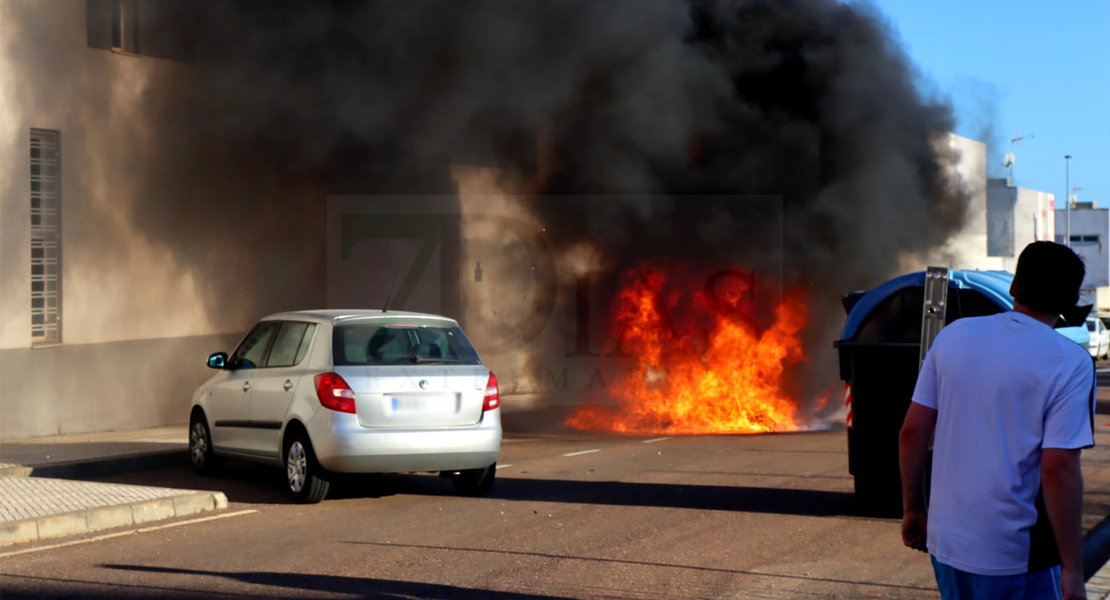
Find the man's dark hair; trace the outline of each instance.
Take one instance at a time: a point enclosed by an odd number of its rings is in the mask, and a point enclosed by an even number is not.
[[[1016,301],[1034,311],[1049,314],[1058,315],[1075,306],[1086,271],[1083,261],[1071,248],[1061,244],[1045,241],[1030,243],[1020,254],[1014,279],[1017,294]]]

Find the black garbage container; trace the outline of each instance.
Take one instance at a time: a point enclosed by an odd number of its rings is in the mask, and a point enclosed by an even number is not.
[[[848,437],[849,471],[854,476],[856,500],[862,513],[878,516],[898,516],[901,512],[901,490],[898,460],[898,435],[912,397],[919,368],[925,272],[917,272],[893,279],[869,291],[850,294],[844,298],[848,316],[840,339],[834,343],[839,352],[841,378],[846,384],[846,395],[849,404]],[[1007,272],[950,270],[948,282],[946,324],[966,316],[983,316],[1010,310],[1013,302],[1008,292],[1013,275]]]

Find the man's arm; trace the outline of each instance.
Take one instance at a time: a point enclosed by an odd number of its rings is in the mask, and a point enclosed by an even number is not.
[[[1041,477],[1045,505],[1062,560],[1062,581],[1065,599],[1085,598],[1083,572],[1081,516],[1082,512],[1083,484],[1080,462],[1080,449],[1045,448],[1042,454]]]
[[[899,457],[903,496],[903,541],[906,546],[926,552],[926,510],[922,486],[928,455],[928,449],[937,420],[937,411],[912,401],[899,437]]]

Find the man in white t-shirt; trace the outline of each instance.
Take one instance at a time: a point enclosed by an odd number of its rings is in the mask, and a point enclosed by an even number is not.
[[[929,552],[943,599],[1086,599],[1083,577],[1081,515],[1083,484],[1080,469],[1080,449],[1093,446],[1094,367],[1087,350],[1052,329],[1060,314],[1076,306],[1085,269],[1081,260],[1069,247],[1049,242],[1034,242],[1022,251],[1010,292],[1015,300],[1013,312],[957,320],[942,330],[926,356],[900,436],[900,462],[903,486],[903,542],[909,547]],[[934,443],[928,507],[922,490],[930,440]]]

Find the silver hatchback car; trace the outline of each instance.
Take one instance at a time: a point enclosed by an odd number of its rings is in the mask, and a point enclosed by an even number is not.
[[[231,355],[221,352],[208,357],[208,366],[219,371],[193,395],[190,422],[190,458],[196,471],[210,474],[227,456],[286,468],[289,489],[297,502],[317,503],[326,497],[333,473],[438,472],[451,478],[457,491],[467,495],[484,495],[493,484],[502,436],[497,378],[485,367],[456,321],[441,316],[401,312],[327,310],[283,313],[265,317],[246,336]]]

